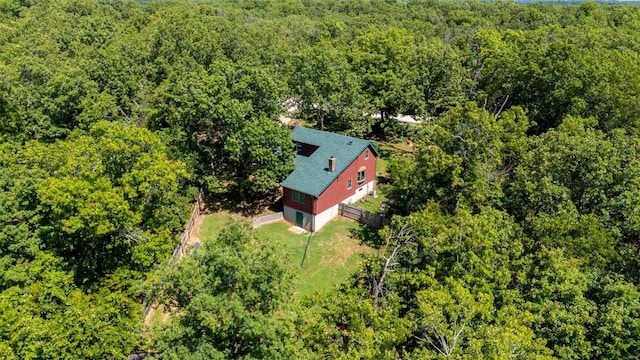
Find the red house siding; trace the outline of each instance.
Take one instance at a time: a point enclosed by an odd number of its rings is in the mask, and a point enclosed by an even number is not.
[[[283,205],[289,207],[305,212],[309,214],[314,214],[313,210],[314,206],[314,197],[310,195],[306,195],[306,204],[299,203],[292,200],[292,190],[288,188],[284,188],[283,199]]]
[[[355,194],[359,187],[375,179],[375,174],[377,158],[371,147],[368,147],[367,150],[363,151],[334,181],[320,196],[317,201],[313,214],[318,214],[328,209]],[[362,166],[366,166],[365,179],[361,184],[357,184],[357,175],[358,171]],[[347,183],[349,179],[353,180],[351,189],[347,189]],[[365,161],[365,153],[368,149],[369,157]],[[335,160],[340,161],[340,159]],[[286,197],[286,189],[285,190]]]

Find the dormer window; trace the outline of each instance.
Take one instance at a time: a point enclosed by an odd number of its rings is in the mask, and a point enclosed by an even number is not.
[[[319,147],[319,146],[306,143],[302,142],[295,142],[295,148],[297,155],[299,155],[307,157],[311,156]]]

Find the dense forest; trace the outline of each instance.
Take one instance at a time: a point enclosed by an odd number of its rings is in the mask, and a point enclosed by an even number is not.
[[[138,353],[161,359],[480,359],[632,359],[640,352],[640,7],[587,3],[569,5],[439,1],[295,0],[133,2],[125,0],[0,0],[0,357],[4,359],[119,359]],[[285,257],[259,240],[246,223],[232,223],[197,253],[170,267],[166,266],[198,189],[248,209],[271,195],[294,166],[290,131],[277,120],[292,103],[296,116],[310,126],[380,141],[411,141],[415,152],[390,154],[388,184],[391,224],[377,233],[363,230],[363,239],[379,250],[367,256],[350,281],[330,291],[291,301],[294,277]],[[151,331],[142,322],[142,302],[164,303],[176,311],[165,327]],[[425,119],[420,126],[406,126],[391,119],[401,113]]]

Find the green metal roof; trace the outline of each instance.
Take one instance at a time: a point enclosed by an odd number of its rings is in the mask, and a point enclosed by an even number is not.
[[[295,159],[295,170],[280,184],[284,187],[288,188],[317,197],[324,192],[329,185],[370,145],[374,152],[379,155],[373,143],[369,141],[323,131],[306,128],[299,126],[293,129],[292,136],[294,141],[319,146],[310,156],[297,155]],[[328,160],[332,155],[335,159],[335,171],[328,172]]]

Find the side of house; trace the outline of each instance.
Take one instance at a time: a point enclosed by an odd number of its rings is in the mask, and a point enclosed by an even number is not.
[[[375,178],[378,153],[374,145],[368,141],[322,131],[298,127],[293,130],[293,137],[298,153],[295,162],[296,168],[282,184],[284,190],[283,201],[284,218],[293,224],[311,231],[317,231],[338,214],[338,204],[342,202],[352,203],[360,199],[372,191],[375,187]]]

